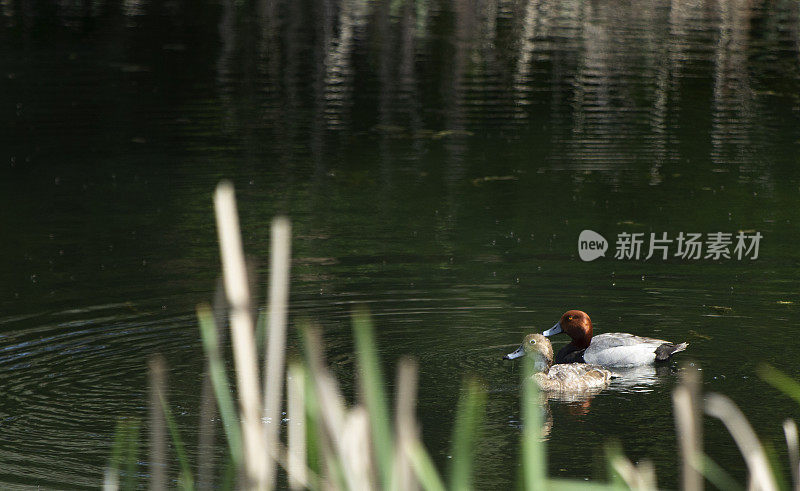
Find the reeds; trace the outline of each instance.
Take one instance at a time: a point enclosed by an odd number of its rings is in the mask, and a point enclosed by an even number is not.
[[[681,486],[684,491],[702,491],[703,485],[702,464],[702,433],[700,401],[700,372],[687,364],[681,372],[681,385],[673,391],[674,416],[677,432],[680,456],[682,460],[681,469]]]
[[[268,307],[269,311],[269,334],[267,338],[266,355],[264,367],[264,411],[263,415],[266,420],[265,444],[269,450],[277,447],[281,417],[286,341],[286,329],[288,310],[290,257],[291,245],[291,227],[288,219],[280,217],[273,220],[271,231],[271,253]],[[271,463],[265,466],[267,471],[265,485],[270,488],[274,487],[276,466]]]
[[[369,313],[363,309],[353,311],[353,332],[356,348],[358,397],[350,406],[326,363],[319,328],[301,324],[303,359],[291,359],[286,369],[286,339],[290,254],[290,224],[284,217],[273,221],[271,249],[268,328],[264,354],[257,350],[255,328],[232,186],[223,182],[216,191],[215,201],[235,369],[235,391],[231,386],[223,360],[218,323],[210,306],[199,305],[197,313],[203,345],[208,362],[208,377],[225,435],[231,467],[215,483],[201,482],[206,487],[267,490],[288,485],[293,489],[338,490],[471,490],[476,451],[487,395],[477,378],[464,379],[453,430],[450,466],[445,479],[422,443],[415,411],[418,371],[415,361],[403,358],[398,362],[393,416],[375,346],[374,331]],[[522,372],[522,487],[529,490],[656,489],[656,477],[652,463],[631,464],[619,447],[608,446],[609,483],[589,482],[548,478],[539,391],[531,376],[533,365],[527,359]],[[688,491],[701,491],[706,479],[724,490],[741,487],[703,452],[701,430],[702,406],[698,371],[683,367],[681,384],[673,393],[676,427],[682,460],[682,488]],[[193,490],[195,483],[178,428],[171,416],[165,394],[166,369],[162,358],[151,360],[150,447],[150,487],[157,490],[175,486]],[[776,490],[775,474],[761,444],[741,412],[724,395],[708,394],[703,410],[726,425],[747,461],[750,489]],[[139,429],[136,421],[120,422],[103,486],[109,490],[135,487]],[[796,425],[788,419],[784,424],[795,491],[800,491],[800,452]],[[800,384],[768,366],[759,371],[764,379],[800,400]],[[165,435],[169,434],[180,468],[177,480],[169,480]],[[282,420],[284,385],[286,397],[286,422]],[[263,362],[263,376],[259,376],[260,357]],[[207,467],[199,475],[213,475]]]
[[[226,181],[218,186],[214,196],[218,237],[220,245],[225,292],[230,308],[229,314],[232,339],[242,432],[243,454],[244,458],[242,462],[247,489],[267,490],[269,481],[267,468],[268,456],[261,418],[262,409],[261,390],[258,382],[257,359],[253,318],[250,313],[250,295],[233,186]]]
[[[740,485],[707,455],[702,450],[700,433],[701,423],[701,408],[707,414],[720,420],[728,430],[744,459],[748,470],[747,490],[759,490],[770,491],[780,489],[776,477],[780,475],[775,464],[771,462],[766,451],[749,422],[734,402],[724,395],[713,393],[705,395],[705,404],[701,403],[697,370],[686,365],[683,369],[682,384],[673,392],[676,426],[682,458],[683,490],[701,490],[703,486],[702,475],[720,489],[743,489]],[[793,490],[800,491],[800,453],[798,449],[797,428],[795,422],[787,419],[783,425],[787,443]],[[761,378],[800,402],[800,384],[776,369],[764,364],[757,370]]]

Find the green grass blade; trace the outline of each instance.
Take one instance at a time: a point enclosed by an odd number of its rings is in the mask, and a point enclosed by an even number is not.
[[[522,463],[524,479],[524,488],[530,490],[545,489],[545,481],[547,476],[545,443],[541,441],[542,434],[542,420],[539,390],[538,386],[532,376],[534,372],[533,360],[527,356],[523,358],[522,383],[522,408],[523,420],[522,443]]]
[[[125,439],[127,443],[124,454],[123,463],[125,470],[125,478],[123,481],[123,489],[136,489],[138,461],[138,457],[140,442],[140,422],[137,420],[131,420],[127,422],[128,433]]]
[[[614,489],[627,489],[628,487],[623,478],[612,463],[619,458],[624,458],[624,453],[621,445],[618,440],[609,440],[604,446],[604,450],[606,462],[606,466],[607,477],[609,481],[609,485]]]
[[[236,489],[237,479],[238,473],[241,468],[233,460],[232,456],[228,455],[224,464],[222,476],[221,476],[219,489],[222,491],[231,491]]]
[[[114,437],[114,441],[112,445],[112,450],[108,465],[109,469],[118,474],[123,460],[124,449],[126,444],[125,440],[127,436],[127,422],[120,418],[117,422]]]
[[[782,471],[782,463],[774,446],[769,442],[765,442],[763,446],[765,451],[771,472],[779,490],[789,490],[791,488]]]
[[[414,471],[423,489],[427,491],[445,491],[445,486],[439,475],[431,458],[419,442],[415,440],[409,444],[410,446],[406,450]]]
[[[243,447],[241,432],[241,428],[222,359],[221,359],[217,328],[212,311],[208,305],[201,305],[196,309],[205,353],[208,359],[211,379],[232,458],[236,467],[241,469]]]
[[[486,401],[486,393],[474,378],[465,381],[456,416],[451,450],[452,462],[450,470],[450,488],[456,490],[464,490],[471,489],[471,480],[474,463],[474,448],[480,429],[480,423],[484,412]]]
[[[307,455],[308,451],[307,446],[308,436],[306,428],[309,420],[306,416],[305,383],[307,379],[305,367],[297,361],[289,361],[286,379],[286,394],[287,398],[286,411],[287,420],[286,431],[286,470],[290,488],[295,489],[305,485],[308,480],[307,464],[308,460]]]
[[[735,480],[720,466],[706,454],[704,453],[700,456],[699,469],[706,479],[719,489],[734,491],[742,491],[743,487]]]
[[[800,384],[793,378],[785,374],[781,371],[767,364],[762,364],[757,369],[757,373],[762,379],[788,396],[794,399],[800,404]]]
[[[304,357],[307,366],[306,395],[307,434],[309,439],[307,456],[310,470],[320,478],[310,477],[309,484],[312,489],[318,489],[326,485],[336,489],[347,489],[346,481],[342,466],[339,460],[331,434],[327,430],[325,409],[322,403],[323,397],[320,392],[322,384],[333,383],[335,387],[328,387],[337,393],[333,397],[342,397],[338,392],[338,386],[328,372],[324,359],[324,351],[319,331],[301,320],[299,326],[302,333]],[[343,404],[343,400],[337,402]]]
[[[383,386],[384,380],[376,352],[373,327],[369,315],[365,310],[359,309],[353,313],[353,327],[358,360],[360,369],[359,378],[370,419],[373,444],[376,454],[380,479],[384,488],[388,488],[392,481],[391,477],[393,466],[393,450],[394,446],[386,395]]]
[[[132,419],[119,419],[116,426],[111,455],[103,484],[108,488],[117,488],[120,484],[120,475],[124,472],[125,479],[121,484],[121,489],[135,489],[136,473],[138,462],[140,424],[138,420]]]
[[[180,436],[179,430],[168,406],[163,393],[162,392],[160,399],[167,427],[173,440],[173,444],[176,453],[180,468],[180,473],[178,481],[179,487],[186,490],[190,490],[194,489],[190,463]]]
[[[324,458],[323,454],[320,431],[321,424],[318,403],[318,399],[314,388],[314,384],[306,370],[305,395],[306,425],[306,436],[307,464],[310,470],[318,475],[322,475]]]
[[[310,336],[310,328],[307,321],[301,319],[298,323],[298,327],[303,345],[303,360],[301,364],[305,367],[304,374],[306,378],[304,385],[304,397],[306,416],[306,432],[307,464],[310,470],[320,476],[324,473],[322,468],[324,460],[320,431],[322,426],[318,397],[314,377],[315,364],[313,362],[313,357],[310,351],[315,348]]]
[[[624,490],[629,489],[625,486],[617,487],[609,484],[565,479],[548,479],[545,488],[548,491],[601,491]]]

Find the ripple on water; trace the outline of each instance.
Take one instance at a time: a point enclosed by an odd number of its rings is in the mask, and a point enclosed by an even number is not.
[[[0,409],[0,426],[4,442],[0,455],[0,480],[10,486],[14,483],[58,488],[79,486],[96,487],[100,481],[117,418],[129,416],[145,417],[147,357],[151,354],[159,352],[179,362],[186,352],[197,350],[196,324],[190,314],[166,316],[163,311],[137,311],[127,304],[111,304],[45,314],[0,319],[4,332],[0,342],[0,383],[3,393]]]

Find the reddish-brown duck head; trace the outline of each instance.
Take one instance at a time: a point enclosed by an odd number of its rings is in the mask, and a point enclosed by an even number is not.
[[[578,310],[569,310],[563,314],[559,322],[542,334],[545,336],[551,336],[563,332],[567,334],[572,340],[572,344],[582,349],[587,348],[591,341],[593,333],[592,324],[589,317],[585,312]]]

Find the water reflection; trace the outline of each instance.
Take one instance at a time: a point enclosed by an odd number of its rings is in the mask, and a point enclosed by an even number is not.
[[[547,400],[551,400],[566,403],[581,403],[580,406],[585,409],[587,414],[591,405],[590,402],[593,397],[607,389],[608,388],[592,388],[594,389],[563,391],[543,391],[543,394]]]
[[[613,368],[614,377],[609,387],[584,390],[560,391],[543,391],[542,393],[545,399],[566,403],[582,403],[581,407],[588,413],[592,398],[605,391],[626,393],[649,392],[654,391],[656,386],[666,381],[673,382],[676,369],[671,365],[648,365],[628,368]]]
[[[573,414],[589,415],[593,398],[606,391],[610,392],[633,393],[652,392],[656,385],[660,384],[667,380],[671,382],[674,378],[674,367],[670,365],[647,365],[635,367],[613,369],[614,377],[608,387],[583,390],[555,391],[541,391],[543,405],[553,401],[569,405]]]
[[[474,130],[495,131],[527,125],[550,128],[553,165],[610,171],[646,161],[651,186],[663,182],[665,162],[686,157],[679,145],[699,128],[707,132],[706,154],[715,165],[747,164],[752,160],[744,157],[772,144],[758,115],[765,110],[753,86],[765,80],[753,80],[752,70],[747,69],[753,54],[751,21],[754,17],[797,16],[796,9],[749,2],[642,2],[621,11],[616,4],[590,4],[573,0],[512,2],[451,2],[436,8],[423,2],[314,1],[312,9],[300,9],[295,2],[261,1],[258,20],[263,25],[259,74],[253,74],[249,59],[230,59],[252,36],[226,14],[220,26],[225,47],[221,53],[221,91],[229,92],[230,73],[246,78],[270,96],[255,117],[268,119],[267,128],[296,128],[292,140],[311,133],[314,153],[326,150],[319,137],[325,131],[359,132],[371,121],[392,135],[420,138],[420,129]],[[696,104],[686,84],[695,80],[706,84],[710,92],[709,119],[694,112]],[[765,25],[776,41],[800,43],[790,21]],[[439,81],[437,90],[420,90],[420,73],[428,81]],[[463,155],[456,137],[448,143],[448,155]],[[317,126],[301,129],[307,110]],[[797,83],[796,66],[785,74]],[[269,47],[284,46],[287,56]],[[438,44],[443,32],[448,44]],[[254,126],[243,119],[239,126]],[[702,80],[710,65],[710,77]]]
[[[648,365],[626,368],[616,368],[613,370],[616,376],[609,389],[625,392],[646,392],[654,390],[654,386],[660,383],[665,379],[674,379],[674,370],[672,364],[660,364],[656,365]]]

